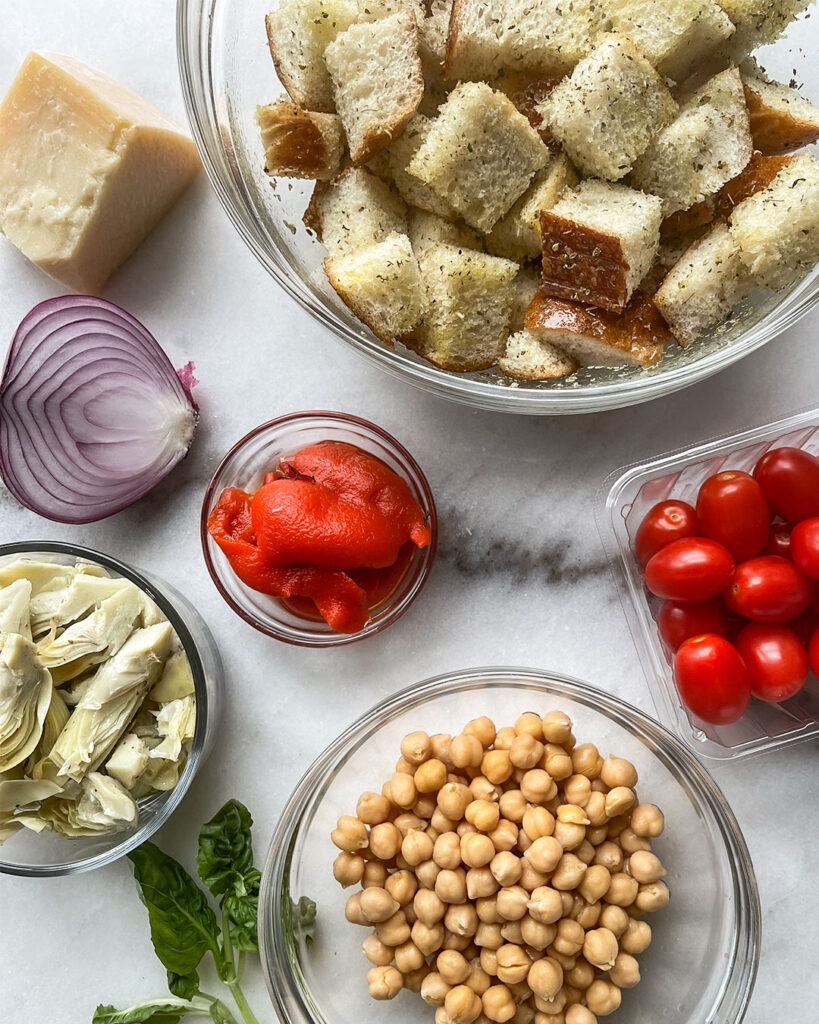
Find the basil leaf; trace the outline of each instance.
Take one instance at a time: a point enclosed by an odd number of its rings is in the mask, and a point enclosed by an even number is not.
[[[235,949],[247,951],[258,951],[259,946],[258,933],[258,895],[248,895],[244,896],[226,896],[223,905],[234,927],[231,928],[231,941]]]
[[[176,1001],[162,1000],[155,1000],[150,1002],[121,1011],[116,1010],[113,1006],[98,1006],[92,1019],[92,1024],[150,1024],[177,1024],[189,1011],[189,1006]]]
[[[134,865],[134,875],[140,898],[148,909],[152,941],[157,956],[167,969],[179,975],[187,975],[193,972],[208,949],[212,951],[218,965],[221,961],[218,940],[219,931],[215,915],[204,893],[179,863],[161,851],[153,843],[147,842],[127,855]]]
[[[168,987],[172,994],[183,999],[189,1000],[193,998],[199,988],[199,979],[198,972],[194,970],[184,976],[168,969],[167,976]]]
[[[260,873],[254,869],[251,836],[252,818],[247,808],[236,800],[229,800],[200,831],[197,859],[197,869],[199,876],[215,897],[231,892],[240,897],[258,892]]]

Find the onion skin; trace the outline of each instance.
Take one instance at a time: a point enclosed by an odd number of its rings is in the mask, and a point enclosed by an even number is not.
[[[51,520],[76,525],[98,521],[125,509],[154,488],[189,451],[199,413],[188,389],[196,383],[190,363],[178,374],[155,339],[139,321],[114,304],[94,296],[66,295],[41,302],[23,319],[10,346],[0,386],[0,474],[12,495],[24,506]]]

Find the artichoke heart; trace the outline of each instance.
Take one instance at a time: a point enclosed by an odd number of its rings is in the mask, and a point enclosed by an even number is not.
[[[148,747],[142,738],[131,732],[124,736],[116,747],[105,765],[107,774],[117,779],[127,790],[132,790],[136,783],[147,767],[149,759]]]
[[[134,632],[115,656],[102,664],[93,677],[49,755],[49,759],[58,767],[60,775],[79,780],[102,764],[126,729],[148,690],[159,677],[169,653],[173,632],[170,622],[163,622]]]
[[[0,590],[0,645],[4,642],[5,637],[11,634],[18,634],[29,640],[32,639],[29,608],[31,595],[31,583],[25,579],[21,579]]]
[[[83,571],[65,579],[64,584],[54,589],[45,589],[31,599],[31,622],[33,634],[37,636],[54,634],[58,627],[67,625],[80,619],[101,603],[123,591],[130,590],[141,597],[141,592],[127,580],[118,578],[98,577]]]
[[[58,799],[49,801],[40,808],[40,817],[62,835],[69,838],[107,834],[128,829],[138,822],[138,808],[133,798],[117,780],[97,772],[90,772],[82,781],[80,798],[76,801]]]
[[[0,652],[0,773],[27,759],[40,741],[47,712],[51,702],[53,689],[50,674],[39,661],[35,647],[31,641],[16,633],[7,637]]]
[[[158,733],[162,738],[160,743],[149,752],[152,759],[160,758],[172,761],[178,761],[182,755],[183,747],[187,750],[194,735],[196,712],[195,700],[193,696],[187,696],[162,705],[156,714]]]
[[[55,562],[39,562],[23,559],[19,559],[0,567],[0,588],[6,587],[18,580],[26,579],[30,582],[32,589],[32,594],[36,594],[58,581],[66,580],[76,574],[77,570],[72,566]]]
[[[31,806],[63,792],[63,787],[57,783],[48,780],[12,779],[0,780],[0,812],[12,812],[19,808]]]
[[[54,639],[50,634],[38,643],[38,653],[43,664],[50,669],[82,659],[84,669],[89,667],[89,661],[99,663],[117,652],[130,636],[143,609],[143,598],[139,590],[132,585],[127,584],[100,602],[89,615],[70,625]],[[107,580],[95,582],[109,584],[122,581]]]
[[[194,694],[195,690],[193,677],[189,661],[180,643],[175,641],[174,647],[163,672],[157,683],[150,692],[150,699],[160,704],[168,702]]]

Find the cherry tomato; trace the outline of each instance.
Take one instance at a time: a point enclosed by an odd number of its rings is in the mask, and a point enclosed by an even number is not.
[[[774,513],[786,521],[795,522],[808,518],[819,516],[819,459],[802,449],[791,447],[781,447],[768,452],[757,463],[753,475],[760,484]]]
[[[725,591],[725,600],[731,610],[753,621],[771,623],[785,623],[801,614],[810,604],[813,593],[813,584],[792,562],[778,556],[761,556],[742,563],[735,568],[729,584]]]
[[[703,602],[715,596],[723,590],[730,580],[734,566],[730,553],[720,544],[707,538],[696,537],[677,540],[658,551],[648,562],[645,573],[646,585],[653,594],[664,599],[688,602]]]
[[[791,535],[792,527],[788,524],[775,524],[771,526],[769,535],[761,554],[766,555],[775,555],[786,558],[791,559]]]
[[[810,667],[812,671],[815,675],[819,676],[819,629],[814,634],[809,643],[808,650],[808,655]]]
[[[788,627],[794,631],[802,643],[807,646],[811,638],[819,627],[819,613],[810,606],[800,615],[788,622]]]
[[[819,579],[819,517],[814,517],[800,522],[794,526],[792,533],[792,559],[801,571],[813,579]]]
[[[808,677],[808,658],[805,647],[793,630],[787,626],[761,623],[749,623],[737,637],[736,646],[748,670],[750,677],[752,694],[763,701],[777,703],[787,700],[802,689]]]
[[[709,633],[727,636],[727,617],[724,603],[720,597],[700,603],[687,603],[676,601],[665,601],[661,609],[657,621],[660,635],[672,650],[676,651],[684,641],[694,636]]]
[[[640,524],[634,542],[635,553],[640,565],[645,566],[652,556],[659,550],[672,542],[683,538],[696,536],[699,532],[696,514],[692,506],[682,501],[668,500],[657,503],[651,508]]]
[[[698,718],[716,725],[725,725],[737,721],[747,709],[751,693],[749,672],[736,648],[723,637],[712,634],[704,634],[685,641],[676,653],[674,665],[675,680],[682,701]]]
[[[702,484],[697,498],[696,511],[700,534],[721,543],[738,563],[753,557],[761,552],[769,535],[771,514],[765,495],[759,483],[749,474],[739,471],[725,471],[710,477]]]

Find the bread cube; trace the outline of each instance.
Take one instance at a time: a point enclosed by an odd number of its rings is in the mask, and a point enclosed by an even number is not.
[[[715,225],[699,240],[692,245],[670,271],[654,297],[654,302],[669,326],[673,335],[682,346],[687,346],[727,318],[738,303],[753,290],[754,282],[740,255],[739,248],[725,223]]]
[[[448,201],[471,227],[487,233],[527,188],[534,174],[550,161],[549,151],[525,117],[519,113],[507,97],[482,83],[461,83],[449,94],[423,143],[407,168],[410,173],[428,185],[440,196]]]
[[[580,366],[651,366],[661,358],[664,347],[671,339],[670,332],[651,299],[640,292],[622,313],[613,313],[597,307],[590,307],[555,298],[541,287],[530,305],[525,319],[526,329],[565,352]]]
[[[401,234],[392,234],[382,241],[325,260],[325,269],[330,283],[345,303],[372,331],[382,341],[388,342],[414,329],[421,319],[423,290],[418,265],[408,237]]]
[[[738,70],[731,68],[717,75],[694,93],[684,104],[675,120],[658,135],[635,165],[631,180],[635,186],[661,197],[665,217],[679,210],[686,210],[715,193],[746,166],[753,152],[749,119],[741,80]]]
[[[331,79],[323,59],[326,46],[358,19],[358,7],[355,0],[281,0],[280,5],[265,16],[270,52],[282,85],[297,105],[313,111],[331,112],[335,110]]]
[[[445,73],[447,78],[466,80],[491,80],[503,73],[534,72],[541,75],[561,74],[571,70],[580,58],[589,53],[603,17],[602,6],[595,0],[574,0],[570,3],[560,0],[454,0],[446,52]]]
[[[577,184],[577,175],[566,155],[555,156],[547,167],[537,173],[529,189],[496,224],[487,238],[487,249],[494,254],[519,261],[538,257],[542,249],[541,241],[540,210],[551,209],[568,189]]]
[[[744,264],[757,284],[774,289],[784,288],[795,282],[807,268],[819,261],[819,164],[809,152],[798,155],[778,173],[769,186],[737,205],[730,218],[730,233]]]
[[[443,67],[446,54],[446,46],[452,7],[452,0],[430,0],[426,16],[418,22],[419,42],[419,50],[426,77],[431,75],[437,77],[443,75]]]
[[[531,73],[504,74],[494,82],[494,86],[508,96],[518,111],[524,115],[552,152],[561,153],[563,148],[554,137],[548,124],[544,121],[539,109],[557,85],[566,76],[560,75],[543,76]]]
[[[795,90],[776,82],[767,82],[762,79],[743,74],[742,78],[747,106],[750,118],[750,127],[754,148],[765,154],[788,153],[819,141],[819,109]]]
[[[257,107],[256,118],[261,130],[262,143],[265,149],[265,170],[268,175],[324,180],[330,180],[339,172],[345,147],[344,136],[340,118],[336,115],[304,110],[284,100]]]
[[[810,5],[811,0],[716,0],[738,30],[729,45],[733,54],[740,58],[760,46],[773,43],[780,37],[791,22]]]
[[[509,336],[504,354],[498,361],[498,370],[510,377],[521,380],[547,380],[563,378],[572,374],[578,369],[578,364],[574,359],[532,331],[522,330]]]
[[[518,270],[517,263],[474,251],[443,244],[427,248],[419,254],[419,263],[426,292],[424,321],[411,337],[404,339],[407,345],[441,368],[457,371],[473,371],[491,367],[504,353],[513,299],[512,283]]]
[[[510,321],[510,331],[515,332],[523,331],[525,327],[525,319],[528,308],[541,286],[541,274],[536,264],[523,264],[513,282],[513,292],[512,311]]]
[[[693,74],[718,46],[734,34],[734,25],[715,0],[675,0],[671,3],[666,0],[606,0],[605,8],[614,29],[628,37],[661,75],[679,82]]]
[[[389,148],[389,165],[392,178],[399,192],[408,204],[436,214],[441,217],[451,220],[457,219],[457,213],[446,199],[440,196],[428,185],[407,171],[407,167],[428,136],[434,122],[421,114],[415,114],[400,137],[393,142]]]
[[[742,172],[725,185],[711,203],[713,220],[728,220],[737,206],[746,199],[769,186],[779,173],[796,158],[791,155],[766,155],[756,152]]]
[[[394,233],[405,234],[407,229],[406,207],[401,198],[383,181],[365,169],[348,167],[339,177],[328,183],[318,181],[304,216],[305,225],[314,231],[331,256],[340,255],[382,241]]]
[[[594,304],[613,311],[622,311],[652,264],[658,251],[662,204],[658,198],[623,186],[587,179],[550,209],[541,211],[544,293],[552,297]]]
[[[410,208],[408,217],[409,225],[409,235],[414,251],[418,255],[426,249],[442,244],[452,245],[462,249],[473,249],[477,251],[484,251],[482,237],[460,221],[454,222],[446,220],[430,212],[417,208]]]
[[[325,48],[324,59],[332,81],[335,103],[345,129],[352,161],[359,165],[367,162],[401,133],[419,105],[424,91],[423,71],[418,51],[418,36],[414,11],[407,9],[375,21],[356,24],[340,34]]]
[[[589,56],[580,61],[570,76],[558,85],[538,110],[574,164],[583,174],[616,181],[624,177],[648,147],[652,139],[677,113],[677,105],[662,79],[626,36],[607,33]]]

